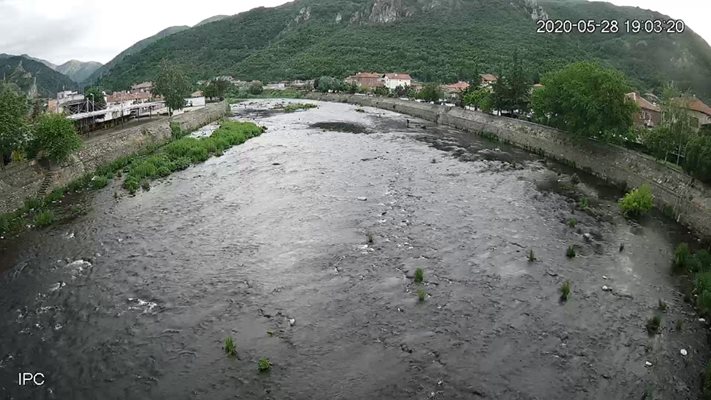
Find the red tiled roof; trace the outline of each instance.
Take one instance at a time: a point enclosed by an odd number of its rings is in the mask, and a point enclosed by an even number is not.
[[[635,92],[627,93],[626,97],[634,101],[640,108],[657,112],[661,112],[661,108],[642,97],[639,93]]]
[[[702,113],[711,116],[711,107],[710,107],[697,98],[694,98],[689,101],[688,105],[688,109]]]
[[[498,80],[497,76],[490,74],[486,73],[488,74],[481,74],[480,76],[482,81],[487,82],[493,82]]]
[[[470,86],[470,84],[466,82],[460,81],[458,82],[453,84],[445,85],[446,90],[458,91],[462,91],[468,89]]]

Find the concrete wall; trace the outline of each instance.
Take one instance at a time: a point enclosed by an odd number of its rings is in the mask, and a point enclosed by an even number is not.
[[[340,94],[326,94],[310,93],[305,97],[318,100],[349,103],[380,108],[406,114],[466,131],[479,134],[484,133],[493,135],[503,141],[566,163],[584,171],[591,173],[615,185],[631,188],[646,183],[652,186],[655,196],[655,204],[658,208],[672,210],[678,221],[706,239],[711,238],[711,188],[670,165],[662,163],[649,156],[617,146],[603,144],[588,140],[575,142],[569,134],[546,126],[474,111],[389,98]]]
[[[41,166],[35,161],[13,162],[0,171],[0,213],[9,212],[20,207],[26,198],[40,195],[42,191],[48,193],[55,188],[61,187],[102,165],[121,157],[133,154],[149,145],[168,141],[171,137],[170,121],[179,123],[183,131],[192,131],[224,117],[227,113],[227,106],[224,102],[209,105],[202,109],[182,114],[171,119],[163,119],[120,130],[113,130],[101,135],[89,138],[85,142],[82,148],[65,163],[48,169]]]

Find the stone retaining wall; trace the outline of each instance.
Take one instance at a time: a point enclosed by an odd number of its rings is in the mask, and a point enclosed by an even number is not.
[[[655,204],[659,209],[670,210],[675,215],[677,220],[697,234],[707,239],[711,238],[711,188],[686,174],[681,170],[641,153],[617,146],[590,141],[574,141],[570,134],[545,126],[509,118],[495,116],[480,112],[398,99],[344,94],[326,94],[310,93],[305,97],[317,100],[349,103],[380,108],[406,114],[473,133],[494,135],[500,140],[566,163],[574,167],[590,173],[618,186],[630,188],[646,183],[652,186],[655,197]]]
[[[159,144],[168,141],[171,137],[170,122],[178,122],[184,131],[192,131],[224,117],[227,113],[227,105],[223,102],[209,105],[203,109],[187,112],[170,119],[166,118],[119,130],[113,130],[101,135],[87,139],[82,148],[65,163],[48,170],[35,161],[13,162],[0,171],[0,213],[5,213],[20,208],[25,198],[37,196],[43,188],[47,193],[56,188],[61,187],[91,171],[120,157],[135,153],[151,144]]]

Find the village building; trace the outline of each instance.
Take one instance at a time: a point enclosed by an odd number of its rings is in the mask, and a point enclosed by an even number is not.
[[[700,128],[706,125],[711,125],[711,108],[699,99],[694,97],[686,100],[686,107],[697,122],[697,127]]]
[[[383,79],[383,74],[372,72],[358,72],[357,74],[350,76],[345,79],[345,83],[354,84],[363,89],[369,90],[385,86]]]
[[[131,92],[133,92],[150,93],[152,90],[154,85],[153,82],[141,82],[143,83],[136,84],[131,86]]]
[[[153,96],[150,92],[133,92],[122,91],[116,92],[106,96],[106,103],[109,105],[118,105],[122,104],[127,105],[144,103],[150,101]]]
[[[442,89],[445,95],[452,97],[457,95],[469,89],[470,85],[469,83],[462,81],[455,82],[457,83],[442,86]]]
[[[658,125],[661,121],[661,108],[657,105],[649,101],[636,92],[626,93],[625,97],[631,100],[639,107],[639,110],[634,117],[634,125],[640,127],[652,128]]]
[[[411,85],[412,79],[410,75],[406,73],[387,73],[382,76],[383,82],[385,87],[391,90],[394,90],[399,87],[406,87]]]
[[[483,87],[488,88],[492,88],[495,83],[497,82],[498,78],[496,75],[485,73],[487,74],[480,74],[480,86]]]

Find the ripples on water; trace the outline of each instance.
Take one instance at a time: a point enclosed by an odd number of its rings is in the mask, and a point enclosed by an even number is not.
[[[577,188],[591,198],[597,214],[582,213],[560,189],[572,171],[519,150],[381,110],[323,103],[316,109],[288,114],[269,111],[271,101],[253,101],[233,107],[239,114],[269,128],[265,134],[204,163],[174,175],[137,196],[114,201],[110,188],[96,194],[91,213],[69,224],[3,241],[0,259],[7,267],[0,283],[0,397],[64,399],[187,398],[462,398],[640,398],[648,387],[664,398],[694,398],[708,349],[704,331],[667,271],[680,228],[654,215],[635,227],[619,217],[614,202],[618,192],[587,176]],[[661,297],[671,306],[664,316],[663,334],[649,339],[643,325]],[[17,387],[18,371],[45,372],[47,383],[38,389]],[[412,276],[418,266],[424,269],[427,300],[419,304]],[[570,301],[558,303],[558,288],[565,279],[574,283]],[[238,357],[228,359],[221,346],[227,335],[235,337]],[[275,366],[269,374],[257,373],[257,359],[267,356]],[[568,261],[564,251],[571,243],[579,247],[579,257]],[[339,126],[360,126],[367,135],[340,132]],[[675,320],[684,320],[683,332],[671,332]],[[534,249],[538,262],[527,262],[528,249]],[[572,215],[579,221],[574,230],[565,223]],[[688,357],[679,356],[679,348],[689,349]]]

